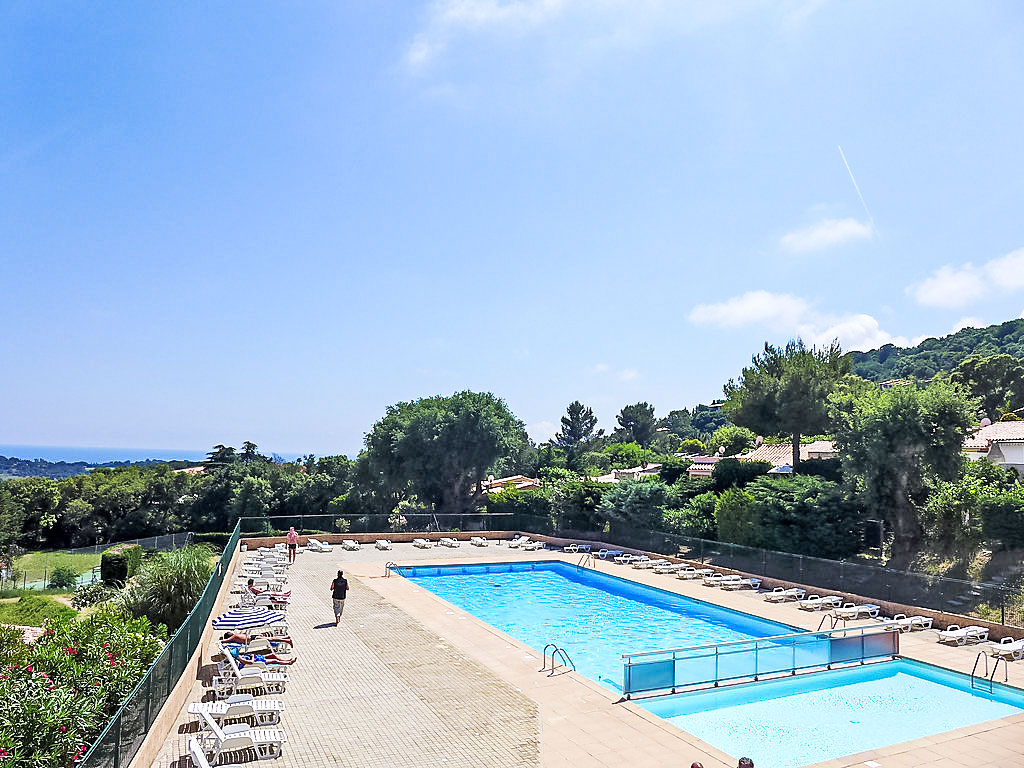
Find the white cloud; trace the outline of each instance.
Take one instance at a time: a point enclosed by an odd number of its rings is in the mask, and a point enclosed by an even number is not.
[[[495,0],[435,0],[429,7],[423,23],[404,53],[405,64],[414,72],[421,72],[462,40],[486,36],[499,40],[538,36],[557,43],[550,48],[563,58],[638,47],[652,40],[693,33],[766,8],[780,26],[797,26],[822,4],[822,0],[791,0],[781,7],[763,0],[672,0]]]
[[[905,337],[895,336],[882,329],[874,317],[867,314],[845,314],[837,315],[820,312],[804,299],[787,294],[775,294],[765,291],[751,291],[716,304],[699,305],[690,312],[689,320],[697,324],[731,328],[758,326],[774,332],[797,336],[814,345],[824,345],[837,338],[844,349],[864,351],[890,343],[905,347],[910,343]]]
[[[625,382],[633,381],[639,378],[640,376],[639,372],[631,368],[627,368],[620,371],[618,374],[619,379]]]
[[[609,365],[605,363],[597,363],[591,368],[590,373],[607,373],[610,369]]]
[[[874,232],[872,224],[852,218],[825,219],[813,225],[788,233],[781,238],[780,243],[784,249],[796,253],[816,251],[850,242],[855,240],[870,239]]]
[[[964,317],[957,321],[949,333],[954,334],[965,328],[982,328],[987,327],[988,323],[977,317]]]
[[[553,438],[557,429],[555,423],[545,420],[526,425],[526,429],[529,436],[535,443],[541,443]]]
[[[1016,293],[1024,290],[1024,247],[992,260],[978,266],[968,262],[958,267],[944,265],[923,280],[907,287],[907,292],[918,304],[946,308],[954,308],[966,306],[986,296]]]
[[[689,315],[690,322],[703,325],[712,325],[729,328],[743,327],[754,324],[765,324],[776,328],[793,327],[808,313],[810,308],[806,301],[798,297],[786,294],[776,294],[761,290],[747,292],[716,304],[701,304],[693,308]]]

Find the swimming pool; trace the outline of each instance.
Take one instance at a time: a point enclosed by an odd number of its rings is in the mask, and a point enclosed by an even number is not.
[[[992,695],[971,690],[969,677],[907,659],[883,663],[641,701],[637,704],[730,755],[752,755],[758,768],[792,768],[896,744],[1024,712],[1024,692],[997,684]]]
[[[906,659],[639,701],[640,706],[734,757],[749,754],[759,768],[794,768],[1024,712],[1024,691],[996,684],[993,695],[971,690],[969,677]],[[401,575],[538,651],[551,641],[567,649],[581,674],[621,693],[624,653],[717,643],[792,633],[794,628],[602,573],[555,561],[548,562],[399,567]]]
[[[794,627],[733,611],[607,574],[555,561],[544,562],[400,567],[399,573],[449,602],[539,651],[552,642],[565,649],[580,673],[616,691],[622,691],[624,653],[773,636],[793,632]]]

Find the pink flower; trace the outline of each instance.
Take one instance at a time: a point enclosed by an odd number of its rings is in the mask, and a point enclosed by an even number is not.
[[[60,726],[60,730],[61,732],[65,732],[66,730],[66,726]]]
[[[33,667],[31,666],[27,666],[26,669],[27,672],[33,672]]]

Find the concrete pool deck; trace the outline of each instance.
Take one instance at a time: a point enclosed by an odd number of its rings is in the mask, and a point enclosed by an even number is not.
[[[281,724],[290,737],[279,764],[289,768],[308,766],[500,766],[562,768],[567,764],[661,768],[701,761],[706,768],[734,768],[737,756],[728,756],[578,674],[540,672],[540,654],[402,577],[385,577],[385,562],[442,564],[560,559],[575,564],[579,558],[548,551],[524,552],[491,542],[489,546],[417,549],[410,544],[395,544],[392,551],[380,551],[367,544],[358,552],[302,553],[288,575],[294,601],[286,614],[299,662],[288,669],[291,681],[281,698],[287,706]],[[830,768],[862,766],[871,761],[885,768],[1024,765],[1024,714],[818,764]],[[792,604],[771,604],[751,592],[731,592],[598,560],[594,569],[808,630],[816,630],[822,614],[802,611]],[[979,648],[942,647],[929,631],[901,635],[901,655],[969,674]],[[152,768],[167,768],[185,755],[189,720],[185,706]],[[334,628],[328,584],[340,567],[353,585],[340,628]],[[1009,664],[1009,684],[1024,688],[1024,663]],[[200,700],[210,690],[197,681],[188,702]]]

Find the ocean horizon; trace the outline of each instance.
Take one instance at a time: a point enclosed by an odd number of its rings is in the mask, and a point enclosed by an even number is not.
[[[180,449],[88,447],[0,444],[0,456],[29,460],[40,459],[51,462],[85,462],[91,464],[100,464],[116,461],[127,461],[134,462],[152,459],[161,461],[182,460],[196,461],[205,459],[208,451]]]

